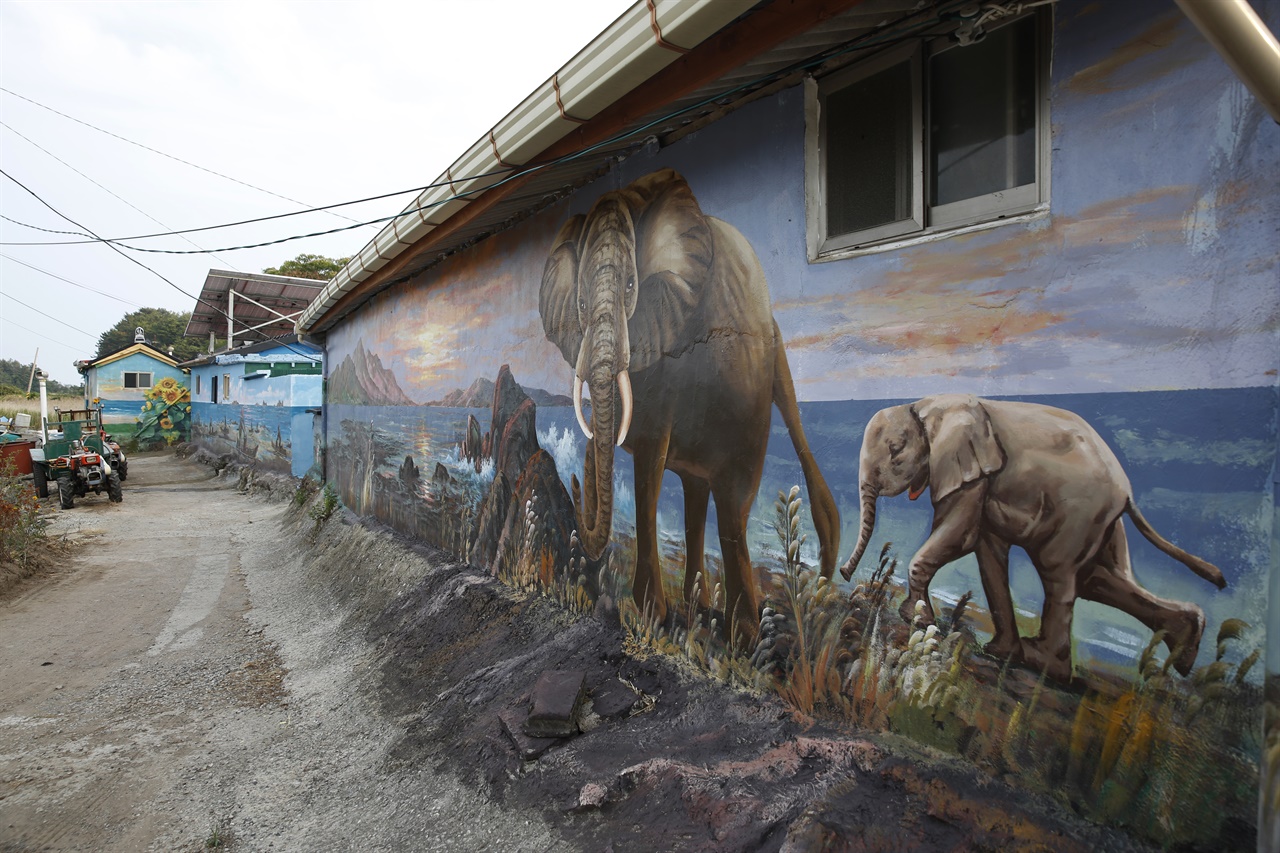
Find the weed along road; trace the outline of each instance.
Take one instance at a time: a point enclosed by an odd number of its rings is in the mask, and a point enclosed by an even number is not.
[[[356,630],[344,628],[339,607],[324,591],[308,585],[280,525],[289,501],[270,502],[239,493],[234,478],[216,478],[210,468],[165,455],[133,457],[123,503],[85,498],[70,511],[52,510],[52,534],[64,534],[79,544],[63,569],[29,581],[0,605],[0,851],[193,851],[221,845],[237,850],[336,850],[481,849],[515,837],[515,849],[547,849],[546,832],[513,810],[500,810],[422,767],[387,768],[384,758],[395,732],[367,700],[369,648]],[[446,840],[423,840],[422,832],[444,819],[463,827]]]
[[[123,503],[86,499],[67,511],[49,509],[54,533],[73,541],[72,554],[57,571],[27,580],[0,603],[0,853],[63,851],[601,851],[954,850],[1123,851],[1152,849],[975,769],[890,735],[878,735],[798,714],[773,697],[727,685],[635,644],[607,607],[569,609],[550,597],[513,588],[450,556],[363,523],[342,507],[323,519],[324,493],[301,491],[288,479],[214,469],[166,454],[133,457]]]

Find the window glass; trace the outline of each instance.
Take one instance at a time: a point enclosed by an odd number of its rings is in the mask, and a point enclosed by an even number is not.
[[[126,388],[138,388],[138,376],[136,372],[125,372],[123,375],[123,386]]]
[[[992,32],[978,44],[952,48],[933,57],[930,63],[930,123],[931,205],[941,205],[1034,183],[1036,160],[1036,76],[1034,18],[1028,17]]]
[[[825,112],[827,133],[827,234],[835,236],[906,219],[911,215],[912,175],[912,100],[910,63],[903,61],[828,95]]]

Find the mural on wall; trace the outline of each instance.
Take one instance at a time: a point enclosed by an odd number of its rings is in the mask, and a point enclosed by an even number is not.
[[[1259,833],[1259,787],[1274,804],[1280,784],[1259,779],[1264,748],[1274,757],[1277,727],[1263,732],[1263,660],[1274,531],[1276,203],[1250,191],[1277,150],[1258,136],[1260,114],[1165,11],[1075,4],[1056,19],[1053,216],[843,262],[810,265],[804,257],[803,98],[798,88],[753,103],[671,147],[637,156],[567,201],[379,295],[329,333],[329,473],[349,507],[449,551],[526,592],[554,596],[575,612],[616,613],[634,647],[682,657],[711,677],[778,696],[799,713],[904,735],[975,762],[998,777],[1168,848],[1246,848]],[[1202,121],[1185,104],[1216,104]],[[1115,157],[1116,133],[1137,155]]]
[[[141,447],[168,445],[187,440],[191,431],[191,397],[187,387],[172,377],[164,377],[144,393],[144,402],[134,419],[136,425],[133,436],[134,442]]]
[[[242,464],[252,464],[260,470],[302,476],[315,467],[314,449],[317,445],[312,435],[314,416],[306,411],[306,407],[260,404],[218,404],[195,402],[193,406],[190,440],[217,455],[227,455]],[[296,447],[295,433],[303,432],[303,448]]]
[[[856,549],[841,571],[850,580],[872,538],[878,497],[907,494],[914,501],[928,488],[934,511],[931,534],[908,563],[909,589],[898,611],[905,621],[937,625],[928,587],[941,566],[975,553],[994,631],[985,653],[1028,665],[1063,683],[1072,679],[1071,636],[1073,610],[1077,597],[1100,602],[1132,615],[1165,640],[1174,670],[1188,676],[1195,662],[1205,624],[1205,613],[1194,604],[1164,600],[1139,587],[1132,573],[1123,515],[1154,545],[1220,589],[1227,584],[1220,569],[1176,547],[1155,532],[1135,504],[1132,487],[1112,450],[1078,415],[1053,407],[951,394],[878,411],[866,428],[859,461],[860,530]],[[1019,637],[1009,585],[1010,546],[1022,547],[1035,567],[1045,592],[1038,636]]]
[[[703,575],[705,524],[709,496],[715,504],[723,565],[724,635],[755,641],[761,600],[745,532],[763,471],[772,405],[777,405],[802,465],[819,540],[822,577],[831,578],[839,545],[840,514],[807,443],[780,332],[772,316],[767,284],[753,249],[733,226],[703,214],[684,178],[669,168],[643,177],[622,190],[601,196],[586,215],[573,216],[557,234],[542,279],[539,310],[545,331],[574,370],[572,398],[579,426],[587,439],[582,486],[574,475],[572,490],[579,536],[587,556],[598,559],[611,538],[613,515],[613,447],[620,446],[634,457],[636,561],[632,590],[637,606],[664,622],[669,608],[661,577],[656,519],[663,472],[670,469],[682,482],[685,511],[684,600]],[[582,413],[581,391],[585,385],[592,395],[591,425]]]

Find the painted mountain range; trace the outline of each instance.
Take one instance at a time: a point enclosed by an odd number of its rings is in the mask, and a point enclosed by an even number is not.
[[[379,356],[367,352],[359,340],[354,351],[344,359],[329,377],[327,388],[327,402],[338,404],[407,406],[416,405],[402,390],[391,371],[383,367]]]
[[[492,405],[495,385],[493,381],[482,377],[475,380],[466,390],[456,389],[440,399],[426,403],[431,406],[458,408],[487,408]],[[522,387],[525,393],[538,406],[545,407],[568,406],[572,405],[571,397],[553,394],[543,389]]]

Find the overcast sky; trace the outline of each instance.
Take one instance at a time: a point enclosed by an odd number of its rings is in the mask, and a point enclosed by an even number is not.
[[[224,223],[424,186],[629,6],[628,0],[555,0],[551,3],[507,0],[425,0],[421,2],[32,2],[0,0],[0,88],[0,167],[63,214],[103,237],[122,237]],[[38,346],[40,364],[58,382],[79,382],[72,361],[94,355],[97,336],[140,305],[189,312],[209,268],[256,272],[305,252],[337,257],[354,254],[378,231],[376,226],[257,249],[186,255],[130,254],[180,287],[186,295],[104,245],[12,245],[73,239],[0,221],[0,357],[29,362]],[[351,225],[345,218],[322,212],[259,225],[189,235],[138,243],[166,249],[217,249]],[[0,215],[22,223],[59,231],[79,230],[11,181],[0,175]],[[361,221],[399,212],[411,197],[406,195],[339,211]],[[236,180],[219,177],[79,124],[72,118]]]

